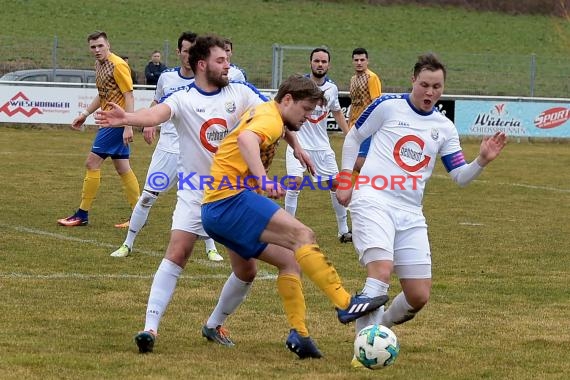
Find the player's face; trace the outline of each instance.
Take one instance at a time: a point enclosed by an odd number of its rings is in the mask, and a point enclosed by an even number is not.
[[[232,52],[232,48],[230,44],[225,44],[225,48],[224,49],[227,55],[228,59],[229,62],[231,60]]]
[[[295,101],[288,93],[282,100],[283,107],[282,110],[282,115],[286,128],[292,131],[298,131],[306,120],[312,113],[317,105],[317,101],[307,100],[301,100]]]
[[[368,59],[365,54],[354,54],[352,60],[353,66],[356,72],[359,73],[366,71],[368,67]]]
[[[210,55],[206,62],[206,78],[209,83],[217,87],[224,87],[229,84],[228,73],[229,67],[229,63],[226,52],[222,49],[218,47],[213,47],[215,48],[211,48]]]
[[[189,51],[190,47],[194,44],[186,40],[183,40],[182,43],[181,49],[177,52],[179,57],[180,63],[183,68],[188,71],[192,69],[191,68],[189,62]]]
[[[426,69],[419,72],[417,77],[412,78],[412,90],[410,98],[413,105],[420,110],[426,112],[430,112],[442,95],[444,87],[444,76],[442,70],[431,71]]]
[[[324,52],[317,52],[313,54],[311,62],[311,67],[312,75],[316,78],[323,78],[327,74],[329,67],[329,60],[328,55]]]
[[[104,37],[100,37],[94,40],[90,40],[89,43],[90,50],[96,60],[101,61],[106,60],[110,52],[110,44]]]

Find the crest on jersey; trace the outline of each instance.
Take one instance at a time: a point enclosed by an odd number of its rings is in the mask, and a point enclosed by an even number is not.
[[[435,141],[437,141],[439,136],[439,130],[437,128],[433,128],[431,131],[431,138]]]
[[[236,106],[235,102],[231,101],[225,103],[225,110],[229,113],[233,113],[235,112],[237,107]]]

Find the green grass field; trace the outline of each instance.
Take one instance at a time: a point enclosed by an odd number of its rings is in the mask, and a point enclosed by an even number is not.
[[[153,275],[167,246],[175,193],[164,195],[152,209],[148,224],[137,240],[133,256],[117,260],[108,256],[123,241],[125,232],[112,227],[131,214],[111,163],[104,165],[102,185],[90,216],[90,225],[82,228],[57,227],[55,219],[69,215],[78,207],[84,170],[83,164],[95,131],[82,133],[56,128],[0,128],[0,143],[2,190],[0,194],[0,290],[2,297],[0,372],[2,379],[99,379],[103,378],[194,379],[380,379],[567,379],[570,372],[568,349],[570,344],[568,283],[570,270],[568,222],[570,207],[569,145],[511,142],[498,160],[490,165],[479,179],[463,190],[455,187],[440,164],[426,191],[425,206],[432,248],[434,287],[431,301],[415,320],[394,328],[401,342],[401,353],[395,365],[381,372],[350,369],[354,325],[339,325],[332,307],[310,282],[304,281],[308,310],[308,328],[326,357],[321,360],[300,361],[283,346],[288,330],[272,277],[274,270],[262,264],[249,299],[227,322],[237,346],[230,349],[205,342],[199,331],[213,306],[230,268],[227,260],[218,264],[206,260],[202,244],[197,247],[163,319],[154,353],[140,356],[131,338],[143,327],[147,297]],[[365,278],[351,246],[336,242],[336,225],[328,194],[306,191],[301,196],[298,217],[315,230],[320,244],[337,267],[348,289],[359,291]],[[138,134],[134,146],[132,165],[142,184],[153,148],[146,145]],[[284,174],[283,146],[273,165],[274,174]],[[474,158],[479,143],[465,140],[464,149],[468,158]],[[338,153],[342,139],[336,136],[331,140]],[[396,281],[392,280],[391,297],[400,290]]]
[[[364,46],[370,51],[370,67],[381,76],[385,91],[404,92],[409,86],[412,67],[417,55],[429,51],[437,52],[450,68],[445,93],[530,96],[531,81],[534,81],[534,96],[570,98],[570,66],[566,63],[570,49],[570,23],[567,19],[544,16],[512,15],[489,12],[475,12],[457,8],[424,7],[416,4],[388,6],[371,5],[364,1],[255,0],[220,1],[173,0],[150,6],[137,0],[123,0],[114,2],[58,0],[16,0],[3,3],[0,18],[3,29],[0,39],[0,73],[21,68],[53,67],[54,63],[59,67],[91,68],[93,64],[85,39],[94,29],[103,29],[109,33],[112,48],[116,53],[129,55],[131,64],[141,77],[151,52],[157,48],[167,55],[169,65],[179,64],[174,55],[177,38],[183,30],[190,29],[199,33],[215,33],[232,38],[234,42],[234,62],[245,68],[252,83],[261,88],[269,88],[271,83],[272,45],[314,46],[327,45],[332,53],[330,74],[342,90],[346,90],[352,73],[351,52],[355,47]],[[283,75],[308,71],[308,50],[285,52]],[[532,55],[535,59],[536,77],[531,79]],[[57,35],[57,48],[53,47]]]

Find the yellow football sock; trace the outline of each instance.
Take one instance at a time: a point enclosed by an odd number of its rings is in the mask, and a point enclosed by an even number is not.
[[[305,322],[306,306],[304,296],[302,290],[302,284],[300,278],[292,274],[284,274],[277,277],[277,289],[282,301],[286,316],[289,324],[292,328],[296,329],[299,334],[304,337],[308,337],[309,335]]]
[[[334,266],[330,263],[322,252],[317,244],[309,244],[301,247],[295,251],[295,257],[302,270],[327,296],[336,307],[341,309],[345,309],[349,306],[351,297],[349,293],[343,287],[339,276]]]
[[[84,179],[82,190],[82,194],[81,203],[79,208],[88,212],[95,198],[100,185],[101,179],[101,173],[100,168],[96,170],[87,170]]]
[[[139,183],[132,169],[128,172],[120,175],[122,183],[123,190],[126,194],[127,200],[131,207],[131,209],[134,209],[140,195]]]

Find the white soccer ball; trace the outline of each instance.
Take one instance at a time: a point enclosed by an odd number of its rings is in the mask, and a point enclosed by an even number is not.
[[[393,331],[386,327],[381,325],[371,325],[362,329],[358,334],[354,343],[354,354],[358,361],[366,367],[374,370],[384,368],[393,364],[398,356],[400,348],[398,340]]]

